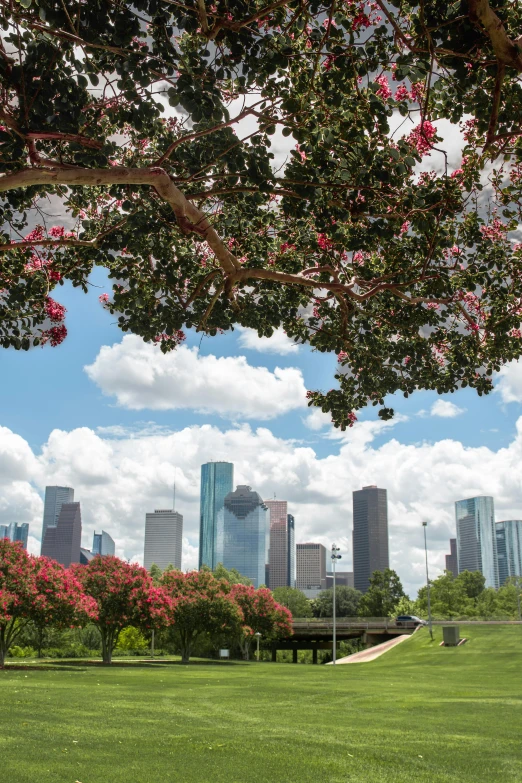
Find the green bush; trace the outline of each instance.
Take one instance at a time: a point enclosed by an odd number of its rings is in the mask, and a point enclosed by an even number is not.
[[[37,654],[36,650],[29,646],[23,646],[13,645],[10,649],[8,654],[12,657],[17,658],[35,658]]]

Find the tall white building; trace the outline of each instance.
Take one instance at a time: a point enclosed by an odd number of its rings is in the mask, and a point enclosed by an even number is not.
[[[297,544],[296,549],[296,587],[303,592],[309,598],[315,598],[320,591],[326,589],[327,583],[327,550],[321,543],[307,543]]]
[[[144,567],[149,570],[154,562],[159,568],[164,569],[170,565],[177,569],[181,569],[182,555],[183,515],[173,510],[155,510],[154,513],[147,513],[145,527],[144,562]]]
[[[41,542],[43,546],[46,531],[48,526],[56,526],[63,503],[74,503],[74,489],[69,487],[55,486],[47,486],[45,491],[44,510]]]

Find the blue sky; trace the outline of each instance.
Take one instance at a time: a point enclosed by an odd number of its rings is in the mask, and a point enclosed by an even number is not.
[[[37,552],[41,526],[41,499],[46,482],[72,484],[82,504],[85,545],[89,545],[92,532],[102,526],[116,537],[119,555],[141,560],[145,511],[168,503],[175,469],[178,488],[178,508],[185,516],[184,567],[196,565],[198,538],[199,465],[208,459],[228,459],[236,464],[236,480],[250,484],[264,496],[286,497],[296,518],[297,540],[340,541],[345,568],[351,565],[351,492],[368,482],[389,489],[391,559],[412,595],[422,581],[421,517],[430,519],[430,557],[434,574],[443,568],[449,537],[454,533],[453,501],[471,494],[494,494],[499,518],[522,516],[522,489],[515,466],[520,458],[517,422],[521,412],[522,384],[516,364],[503,374],[498,392],[482,399],[469,389],[443,398],[448,405],[441,406],[436,394],[423,392],[390,401],[398,415],[394,423],[381,424],[372,408],[361,413],[359,424],[344,436],[332,430],[327,421],[311,420],[302,394],[304,387],[330,389],[337,359],[302,347],[291,353],[283,339],[269,351],[257,337],[236,332],[210,339],[189,333],[186,346],[200,348],[197,357],[185,348],[179,358],[166,360],[157,348],[140,345],[137,338],[123,336],[97,299],[108,287],[102,270],[94,272],[88,296],[68,285],[54,291],[55,298],[67,307],[68,338],[59,348],[39,348],[26,353],[7,351],[0,354],[0,454],[1,480],[0,521],[31,521],[32,547]],[[192,405],[191,384],[200,371],[205,380]],[[155,375],[147,389],[142,383],[144,367]],[[233,357],[228,364],[216,363],[212,358]],[[166,363],[183,359],[184,366]],[[258,396],[262,403],[257,416]]]

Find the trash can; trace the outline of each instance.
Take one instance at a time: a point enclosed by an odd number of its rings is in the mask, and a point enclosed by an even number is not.
[[[444,646],[458,646],[460,639],[459,630],[459,626],[455,626],[443,626],[443,640]]]

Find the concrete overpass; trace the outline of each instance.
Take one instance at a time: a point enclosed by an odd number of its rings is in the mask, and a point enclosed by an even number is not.
[[[276,662],[277,650],[293,650],[293,662],[297,664],[297,654],[299,650],[312,650],[312,659],[314,664],[318,662],[318,650],[333,650],[333,620],[329,618],[303,619],[295,618],[293,622],[293,636],[272,642],[272,660]],[[386,618],[339,618],[336,623],[336,637],[337,643],[356,638],[362,638],[364,644],[367,648],[386,641],[400,635],[413,633],[416,627],[414,623],[403,623],[399,625],[393,620]]]

